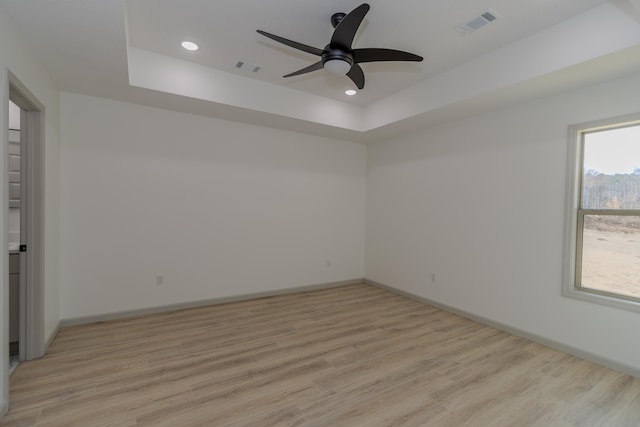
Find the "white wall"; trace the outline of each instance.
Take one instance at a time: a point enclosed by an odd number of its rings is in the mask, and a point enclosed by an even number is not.
[[[366,172],[366,147],[361,144],[321,138],[67,93],[61,93],[61,205],[61,315],[62,319],[304,286],[364,277],[364,219]],[[164,275],[165,285],[156,286],[156,275]]]
[[[35,56],[18,30],[0,8],[0,138],[3,146],[0,165],[0,180],[2,191],[0,206],[0,222],[4,230],[0,235],[0,249],[4,255],[1,262],[0,289],[2,308],[0,319],[0,406],[8,394],[8,362],[7,358],[8,328],[7,292],[8,288],[7,265],[8,258],[6,236],[8,224],[7,219],[7,148],[8,132],[7,128],[8,82],[8,71],[12,72],[45,107],[45,202],[44,206],[45,244],[44,252],[45,262],[44,280],[45,296],[45,337],[49,338],[55,330],[59,317],[59,268],[58,251],[59,197],[58,193],[59,185],[59,93],[55,84]]]
[[[640,74],[617,80],[449,123],[412,135],[374,144],[368,148],[368,166],[366,252],[365,272],[368,279],[520,329],[635,368],[640,370],[640,347],[637,340],[640,319],[636,313],[561,297],[567,132],[567,125],[640,111]]]

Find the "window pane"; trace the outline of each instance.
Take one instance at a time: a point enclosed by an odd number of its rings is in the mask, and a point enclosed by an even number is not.
[[[582,187],[582,209],[640,209],[640,125],[616,129],[587,133],[584,137],[584,161]]]
[[[582,266],[581,287],[640,298],[640,216],[588,215],[584,215]]]

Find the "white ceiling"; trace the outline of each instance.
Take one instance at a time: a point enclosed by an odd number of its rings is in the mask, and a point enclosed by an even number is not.
[[[318,58],[279,44],[256,33],[256,28],[323,49],[333,32],[329,19],[334,12],[349,12],[362,1],[238,0],[55,0],[0,0],[0,7],[19,25],[62,90],[111,98],[206,115],[352,139],[366,139],[401,130],[405,121],[424,123],[444,119],[474,104],[476,109],[535,96],[547,90],[560,90],[640,69],[640,33],[638,0],[421,0],[369,1],[371,7],[354,42],[354,48],[380,47],[404,50],[424,56],[423,63],[364,63],[366,86],[355,97],[346,97],[344,90],[354,86],[346,76],[332,76],[322,70],[285,80],[281,76],[316,62]],[[469,35],[457,33],[454,28],[489,8],[503,17]],[[258,73],[247,73],[234,67],[238,60],[262,66]],[[186,52],[179,44],[187,38],[201,45],[197,52]]]
[[[603,2],[603,0],[529,1],[500,0],[482,1],[420,0],[370,1],[371,9],[364,21],[354,47],[386,47],[414,52],[427,58],[423,63],[377,63],[363,64],[367,81],[362,94],[349,98],[344,95],[344,89],[353,87],[348,78],[322,72],[286,79],[281,76],[316,62],[319,58],[274,42],[256,33],[257,28],[322,49],[329,42],[333,29],[330,23],[330,16],[336,12],[348,12],[363,2],[356,0],[301,1],[297,0],[248,1],[236,0],[209,1],[204,0],[135,0],[127,3],[128,42],[135,47],[195,62],[230,73],[236,73],[235,63],[240,60],[263,66],[259,73],[241,75],[360,105],[366,105],[495,49],[552,25]],[[504,18],[466,37],[455,31],[454,27],[485,10],[489,5]],[[203,48],[197,52],[185,52],[178,43],[185,39],[194,40]]]

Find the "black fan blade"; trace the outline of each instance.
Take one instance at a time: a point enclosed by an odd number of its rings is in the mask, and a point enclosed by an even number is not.
[[[358,64],[354,64],[346,75],[354,82],[359,89],[364,89],[365,79],[364,73],[362,69]]]
[[[387,61],[412,61],[419,62],[424,59],[420,56],[407,52],[390,49],[368,48],[364,49],[357,49],[353,51],[354,61],[356,63],[376,62]]]
[[[313,64],[309,66],[289,74],[282,76],[285,78],[294,76],[308,73],[322,69],[323,67],[322,61]]]
[[[257,30],[258,33],[274,40],[278,42],[294,48],[314,55],[321,56],[324,50],[310,46],[290,40],[284,38],[276,35],[271,34],[261,30]]]
[[[350,50],[354,38],[359,27],[370,8],[368,4],[364,3],[345,16],[335,29],[330,44],[333,47],[341,47],[347,50]]]

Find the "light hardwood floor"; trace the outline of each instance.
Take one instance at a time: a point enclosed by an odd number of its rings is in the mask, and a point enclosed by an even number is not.
[[[293,294],[62,329],[43,359],[21,364],[11,379],[11,409],[0,426],[218,426],[530,426],[640,426],[640,380],[400,296],[365,284],[311,292]]]

